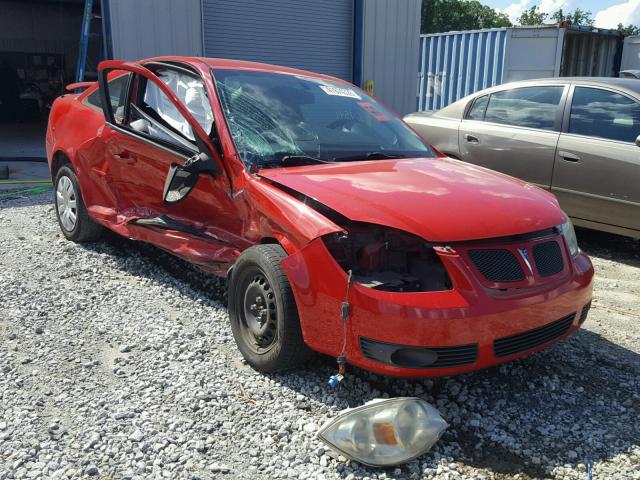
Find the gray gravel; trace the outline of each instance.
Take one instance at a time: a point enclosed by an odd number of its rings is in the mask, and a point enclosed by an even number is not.
[[[140,478],[247,478],[405,478],[472,479],[586,478],[587,458],[593,459],[594,478],[640,479],[640,316],[637,308],[640,295],[640,249],[638,243],[618,237],[579,231],[583,245],[593,256],[598,271],[597,300],[584,330],[560,345],[523,360],[476,373],[451,378],[417,381],[384,378],[351,368],[345,389],[334,391],[326,383],[334,368],[330,362],[319,358],[300,371],[270,376],[256,373],[244,363],[233,342],[224,305],[224,285],[156,249],[113,237],[102,243],[80,246],[64,240],[55,221],[50,193],[21,199],[0,201],[0,480],[18,478]],[[397,469],[370,469],[333,456],[314,438],[318,426],[347,406],[357,406],[375,397],[417,395],[437,405],[451,426],[433,451]]]

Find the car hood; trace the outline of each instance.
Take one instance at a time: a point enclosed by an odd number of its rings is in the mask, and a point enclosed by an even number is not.
[[[484,168],[447,158],[418,158],[410,159],[368,161],[260,170],[257,175],[310,197],[352,220],[385,225],[413,233],[433,242],[450,242],[500,237],[528,233],[561,224],[564,216],[554,196],[536,186]]]

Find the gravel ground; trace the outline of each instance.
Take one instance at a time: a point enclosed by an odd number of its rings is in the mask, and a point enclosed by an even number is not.
[[[346,387],[336,392],[326,385],[335,368],[323,358],[289,374],[261,375],[248,368],[237,351],[228,324],[223,285],[154,248],[116,238],[83,247],[64,240],[55,221],[50,193],[19,199],[0,199],[0,414],[0,480],[18,478],[251,478],[400,478],[477,479],[586,478],[587,458],[593,460],[593,479],[640,479],[640,316],[637,308],[640,295],[640,244],[624,238],[580,230],[582,245],[592,256],[597,269],[596,300],[585,329],[554,348],[510,364],[458,377],[416,381],[386,378],[350,369]],[[317,427],[346,407],[359,405],[375,397],[417,395],[438,406],[451,426],[433,450],[399,469],[369,469],[330,455],[315,438]]]

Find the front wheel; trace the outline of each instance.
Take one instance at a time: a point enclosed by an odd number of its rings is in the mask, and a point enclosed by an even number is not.
[[[269,244],[254,246],[244,251],[238,259],[234,268],[229,287],[229,312],[232,331],[238,347],[246,361],[258,371],[267,372],[281,371],[298,366],[308,357],[309,351],[303,340],[297,309],[288,279],[279,262],[287,255],[280,245]]]
[[[103,231],[103,227],[94,222],[89,215],[87,211],[80,191],[78,179],[71,165],[64,165],[58,171],[55,178],[55,206],[58,222],[63,233],[67,239],[77,242],[81,242],[94,241],[100,238]]]

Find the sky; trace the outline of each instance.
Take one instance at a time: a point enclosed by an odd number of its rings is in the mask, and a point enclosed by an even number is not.
[[[534,5],[540,6],[542,11],[550,13],[560,8],[567,10],[578,8],[591,11],[595,20],[595,26],[602,28],[615,28],[620,23],[625,25],[632,24],[640,26],[640,0],[480,0],[481,2],[507,14],[515,22],[523,10],[527,9]]]

